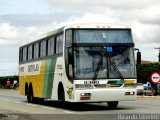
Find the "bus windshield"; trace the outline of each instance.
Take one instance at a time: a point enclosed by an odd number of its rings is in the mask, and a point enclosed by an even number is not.
[[[75,30],[75,36],[74,40],[76,40],[73,42],[78,43],[132,43],[133,41],[132,42],[131,31],[128,29],[104,29],[106,30],[100,29],[102,30]]]
[[[97,73],[96,79],[102,79],[109,78],[118,79],[122,77],[125,78],[136,78],[135,65],[134,59],[133,48],[131,47],[114,46],[113,48],[112,46],[112,51],[113,52],[109,53],[106,51],[106,47],[75,47],[74,50],[74,71],[75,79],[93,79],[96,73]],[[97,72],[97,70],[98,66],[99,68]]]

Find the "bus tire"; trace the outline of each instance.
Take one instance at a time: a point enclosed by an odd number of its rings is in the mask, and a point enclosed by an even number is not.
[[[64,89],[62,85],[63,84],[60,84],[58,90],[58,99],[60,103],[60,104],[63,108],[65,105],[65,96]]]
[[[33,103],[35,98],[34,99],[33,92],[32,85],[30,85],[29,88],[27,96],[28,103]]]
[[[111,102],[107,102],[109,109],[116,109],[118,105],[118,101],[109,101]]]
[[[25,96],[29,95],[28,94],[29,89],[28,91],[28,85],[29,84],[25,83]]]

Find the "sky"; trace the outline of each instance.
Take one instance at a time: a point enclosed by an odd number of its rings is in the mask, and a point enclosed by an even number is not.
[[[135,47],[140,49],[142,53],[142,59],[149,61],[158,61],[158,50],[154,49],[156,47],[160,47],[160,0],[0,0],[0,76],[14,75],[18,75],[18,71],[19,47],[24,44],[25,44],[34,40],[39,36],[47,32],[58,28],[67,25],[79,23],[103,23],[120,24],[128,26],[132,29],[133,39],[135,43]]]

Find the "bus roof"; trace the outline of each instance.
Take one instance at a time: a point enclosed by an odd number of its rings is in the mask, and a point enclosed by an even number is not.
[[[62,33],[64,30],[73,28],[74,29],[81,29],[79,28],[84,29],[82,28],[87,29],[87,28],[90,29],[119,29],[117,28],[122,29],[130,29],[130,28],[124,25],[119,24],[115,24],[101,23],[83,23],[79,24],[74,24],[65,26],[58,29],[56,29],[54,30],[41,35],[40,35],[38,39],[29,43],[22,45],[21,47],[28,45],[37,41],[42,40],[48,37],[50,37],[54,35]]]
[[[88,29],[86,28],[91,29],[95,28],[98,29],[106,29],[104,28],[108,29],[106,28],[110,29],[114,28],[113,29],[117,28],[124,29],[129,29],[129,27],[119,24],[113,24],[99,23],[84,23],[82,24],[76,24],[68,25],[58,29],[56,29],[47,33],[42,35],[42,38],[44,38],[52,36],[56,34],[62,33],[64,30],[68,29],[72,29],[73,28],[75,29],[78,28],[76,29],[81,28]]]
[[[116,28],[125,29],[130,29],[128,27],[123,25],[117,24],[113,24],[99,23],[90,23],[86,24],[88,23],[85,23],[81,24],[76,24],[68,25],[63,27],[49,32],[45,34],[43,34],[45,39],[45,37],[47,37],[52,36],[56,34],[58,34],[62,32],[64,31],[62,30],[74,28],[74,29],[78,28],[76,29],[80,28],[84,29],[82,28],[86,29],[88,28],[89,29],[95,29],[93,28],[100,29],[104,29],[104,28],[108,29],[106,28],[110,29],[114,28],[112,29]]]
[[[65,26],[65,29],[74,28],[98,28],[96,29],[100,28],[98,29],[105,28],[107,29],[108,28],[125,28],[123,29],[127,28],[126,29],[129,27],[122,25],[118,24],[114,24],[102,23],[88,23],[90,24],[85,23],[83,24],[76,24]]]

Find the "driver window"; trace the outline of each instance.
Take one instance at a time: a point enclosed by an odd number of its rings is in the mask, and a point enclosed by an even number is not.
[[[73,78],[73,58],[72,49],[70,48],[68,48],[68,59],[69,67],[68,65],[69,69],[69,78]]]

